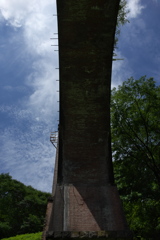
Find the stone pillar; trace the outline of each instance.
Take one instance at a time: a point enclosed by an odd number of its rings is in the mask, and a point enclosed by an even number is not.
[[[108,238],[126,238],[130,239],[130,233],[127,226],[123,212],[118,192],[114,182],[111,153],[110,126],[110,92],[111,78],[112,60],[116,23],[119,5],[119,0],[57,0],[58,27],[59,41],[60,94],[60,114],[58,160],[58,172],[56,186],[54,195],[52,211],[46,235],[48,239],[59,238],[79,238],[83,237],[88,238],[95,238],[99,237]]]

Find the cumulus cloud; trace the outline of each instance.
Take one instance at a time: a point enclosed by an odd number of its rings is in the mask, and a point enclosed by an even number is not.
[[[6,24],[9,24],[15,28],[20,27],[23,29],[19,34],[21,34],[21,38],[24,42],[24,51],[26,51],[33,55],[32,72],[27,78],[25,83],[32,87],[32,94],[27,101],[27,107],[32,107],[37,110],[41,108],[41,113],[43,110],[43,115],[47,114],[51,108],[51,104],[54,103],[54,108],[52,105],[52,109],[57,108],[58,95],[56,91],[58,87],[56,80],[58,78],[58,74],[55,69],[58,64],[58,55],[51,46],[52,42],[51,42],[50,38],[53,34],[53,32],[57,32],[57,25],[56,18],[52,16],[56,11],[55,2],[50,0],[41,1],[33,0],[24,1],[22,0],[0,0],[0,9],[2,17],[6,20]]]
[[[57,78],[58,80],[58,72],[53,72],[53,61],[50,60],[49,62],[47,61],[41,60],[43,61],[38,61],[34,63],[34,72],[30,74],[27,80],[27,84],[29,84],[29,86],[32,86],[33,92],[30,96],[28,100],[27,105],[28,107],[33,109],[35,113],[39,115],[38,117],[43,118],[45,122],[46,120],[52,116],[54,115],[52,114],[57,114],[58,108],[58,100],[59,96],[58,91],[59,88]]]
[[[0,139],[1,143],[1,154],[0,158],[1,164],[1,168],[3,168],[3,172],[9,172],[15,178],[21,181],[27,185],[31,185],[36,188],[45,191],[51,192],[51,188],[53,175],[53,158],[55,151],[52,145],[48,144],[49,140],[49,133],[46,125],[46,130],[44,130],[44,125],[40,122],[34,126],[33,123],[30,130],[28,127],[27,131],[23,131],[16,127],[9,127],[1,131]]]
[[[118,50],[117,49],[116,53],[119,59],[123,59],[121,60],[113,61],[112,68],[112,81],[111,88],[118,87],[116,86],[121,85],[122,82],[126,80],[131,76],[132,76],[133,73],[130,67],[128,59],[122,55],[122,53]]]
[[[15,30],[16,34],[12,34],[13,39],[18,38],[23,44],[23,52],[31,56],[31,72],[28,72],[28,76],[21,82],[21,86],[16,86],[16,89],[25,88],[24,86],[28,86],[31,90],[29,95],[22,97],[21,102],[16,106],[0,105],[0,113],[11,119],[11,124],[3,129],[0,129],[1,151],[3,157],[1,159],[2,169],[6,172],[10,172],[11,175],[26,184],[29,184],[41,190],[51,191],[55,150],[49,141],[50,132],[56,130],[57,130],[58,121],[58,101],[58,82],[56,81],[58,78],[58,71],[54,69],[58,66],[58,56],[51,44],[56,44],[58,41],[51,42],[50,38],[53,37],[53,33],[57,31],[57,25],[56,18],[52,15],[56,13],[55,1],[51,0],[30,0],[26,1],[22,0],[0,0],[0,20],[2,24],[9,26]],[[14,87],[6,84],[4,88],[5,91],[12,91]],[[17,66],[18,72],[22,71]]]
[[[129,12],[128,16],[129,20],[131,18],[135,18],[139,15],[140,15],[142,11],[142,10],[146,7],[142,5],[141,0],[128,0],[127,3],[128,1],[127,5],[130,12]]]
[[[53,1],[47,0],[44,1],[40,0],[41,1],[33,0],[24,1],[22,0],[11,0],[13,1],[7,0],[1,0],[0,2],[0,6],[1,14],[7,22],[16,27],[24,26],[23,25],[27,19],[29,19],[32,14],[41,13],[43,14],[44,12],[48,14],[51,14],[52,8],[54,11],[55,7],[54,5],[53,7]]]

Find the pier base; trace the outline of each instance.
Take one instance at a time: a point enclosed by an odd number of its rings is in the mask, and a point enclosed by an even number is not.
[[[50,217],[49,224],[46,228],[46,239],[51,239],[58,238],[56,239],[67,238],[82,238],[86,239],[90,238],[97,239],[95,238],[108,239],[132,239],[132,234],[129,230],[124,216],[118,192],[116,186],[111,185],[105,186],[90,186],[86,185],[76,186],[71,184],[66,185],[57,185],[56,191],[53,200],[52,210],[50,207]]]

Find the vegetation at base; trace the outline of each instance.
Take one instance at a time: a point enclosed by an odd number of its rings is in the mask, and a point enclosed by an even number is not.
[[[0,177],[0,239],[7,237],[14,236],[20,234],[30,233],[34,233],[42,231],[44,222],[45,212],[46,212],[47,198],[51,195],[48,193],[46,193],[36,190],[30,186],[26,186],[17,180],[13,180],[9,174],[1,174]]]
[[[138,80],[131,78],[126,81],[120,86],[112,91],[111,108],[111,123],[112,143],[112,147],[114,164],[115,178],[118,189],[123,202],[125,213],[131,230],[135,232],[136,236],[140,236],[140,239],[159,239],[160,233],[160,151],[160,86],[157,86],[153,78],[147,79],[145,75]]]
[[[3,240],[41,240],[42,238],[42,232],[37,232],[39,233],[34,233],[28,234],[18,235],[14,237],[6,238],[1,239]]]

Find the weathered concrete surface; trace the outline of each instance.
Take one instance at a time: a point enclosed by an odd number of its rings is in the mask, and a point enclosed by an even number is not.
[[[87,185],[75,186],[71,185],[61,185],[57,186],[56,192],[56,196],[55,200],[53,204],[53,216],[51,217],[50,226],[48,231],[52,231],[56,232],[61,231],[99,231],[103,230],[114,231],[123,231],[128,228],[123,217],[123,212],[120,203],[117,190],[115,186],[99,186]]]
[[[61,1],[57,1],[58,17],[59,41],[60,75],[60,136],[59,163],[59,182],[68,183],[84,183],[88,182],[96,184],[104,184],[113,182],[113,175],[111,159],[110,134],[110,92],[111,76],[112,58],[114,41],[114,37],[118,8],[119,4],[119,0],[99,0]]]
[[[52,211],[53,207],[53,198],[52,197],[49,199],[48,200],[47,206],[45,219],[44,223],[44,227],[42,236],[42,240],[45,240],[46,238],[46,231],[50,230],[49,229],[49,226],[51,218]]]
[[[58,175],[54,185],[54,200],[49,222],[45,231],[48,239],[58,238],[87,237],[97,238],[102,231],[106,235],[101,237],[111,238],[114,234],[115,238],[126,238],[130,239],[130,234],[123,213],[118,193],[114,183],[111,154],[110,129],[110,92],[112,60],[116,22],[119,4],[119,0],[57,0],[58,23],[59,43],[60,91],[60,119],[59,132],[58,165]]]
[[[90,240],[88,239],[96,240],[100,238],[102,240],[116,240],[114,239],[121,240],[132,239],[132,233],[129,231],[118,231],[120,232],[114,231],[90,231],[76,232],[78,231],[70,232],[71,231],[55,232],[52,231],[48,233],[48,237],[47,238],[48,240],[55,239],[59,240],[62,239],[69,239],[73,238],[75,239],[79,239],[83,238],[85,240]]]

